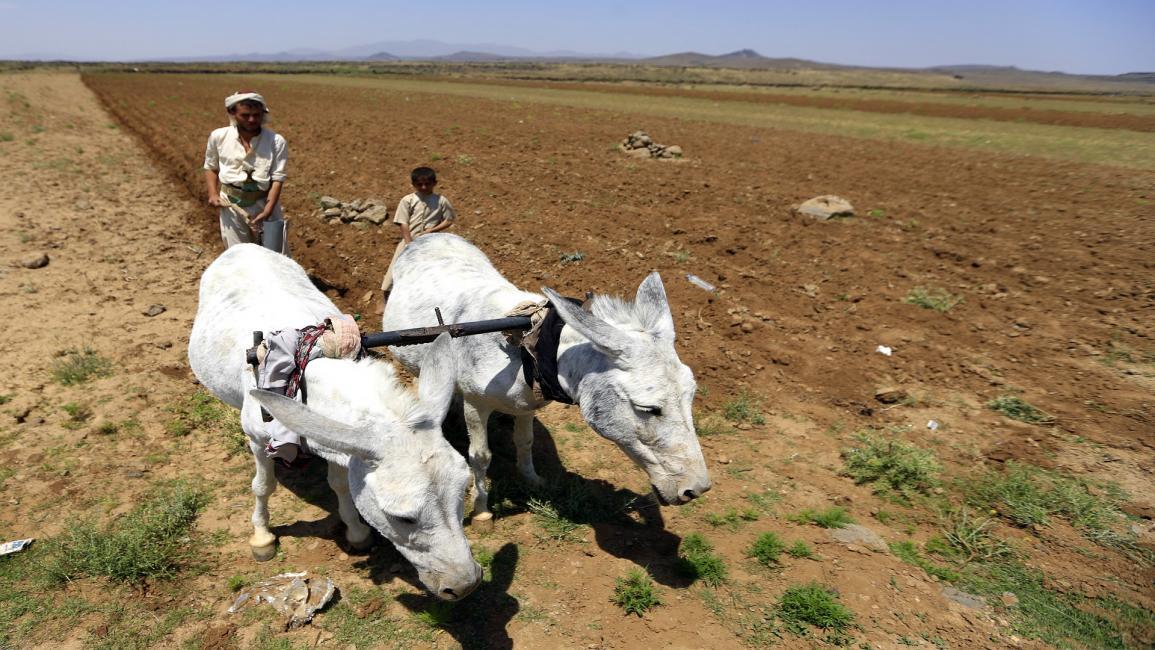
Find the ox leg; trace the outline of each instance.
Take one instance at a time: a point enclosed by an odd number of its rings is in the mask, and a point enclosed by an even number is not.
[[[351,547],[357,550],[367,550],[372,544],[371,529],[362,522],[350,493],[347,468],[341,466],[329,461],[327,477],[328,483],[337,496],[339,514],[346,527],[345,537]]]
[[[537,473],[534,466],[532,448],[534,436],[533,426],[534,415],[515,415],[514,430],[514,440],[516,448],[518,469],[523,479],[533,487],[542,487],[545,482]]]
[[[488,408],[479,407],[465,400],[464,405],[464,414],[470,442],[468,451],[469,461],[473,476],[473,502],[472,521],[475,526],[488,527],[492,526],[492,514],[488,508],[488,495],[486,487],[486,476],[491,457],[487,436],[487,423],[492,410]]]
[[[254,532],[249,542],[254,559],[259,562],[270,560],[276,555],[276,538],[269,529],[269,520],[268,499],[276,488],[277,481],[274,473],[273,460],[267,457],[261,446],[255,443],[250,443],[255,461],[255,474],[251,484],[255,502],[252,518]]]

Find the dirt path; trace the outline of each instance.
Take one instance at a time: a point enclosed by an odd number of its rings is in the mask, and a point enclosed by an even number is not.
[[[186,218],[196,208],[170,188],[138,146],[114,124],[74,74],[24,73],[1,75],[0,131],[15,137],[0,144],[0,171],[6,187],[0,198],[1,307],[14,326],[0,347],[16,371],[5,373],[0,394],[11,397],[4,410],[12,415],[4,424],[8,466],[16,471],[6,482],[5,505],[0,520],[5,537],[50,535],[65,523],[64,514],[82,512],[114,485],[123,505],[143,481],[123,480],[127,473],[156,477],[190,472],[193,467],[180,456],[206,454],[207,447],[188,440],[178,448],[163,439],[164,408],[191,392],[185,361],[185,344],[196,301],[193,282],[213,252],[187,235]],[[109,377],[78,386],[63,386],[52,380],[52,364],[67,360],[63,353],[88,349],[113,363]],[[99,436],[86,427],[66,427],[72,417],[61,408],[71,402],[91,409],[90,423],[139,422],[137,435]],[[20,263],[45,253],[50,261],[42,268],[28,269]],[[144,314],[154,304],[166,310],[155,317]]]

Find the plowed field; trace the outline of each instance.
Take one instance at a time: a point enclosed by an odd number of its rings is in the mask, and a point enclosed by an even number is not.
[[[1080,603],[1104,620],[1103,644],[1155,642],[1151,520],[1155,504],[1155,171],[885,140],[843,137],[519,99],[516,85],[503,100],[393,87],[388,80],[325,84],[322,78],[88,74],[83,80],[117,121],[140,141],[156,165],[120,174],[169,175],[168,186],[188,206],[168,218],[179,239],[207,252],[193,263],[157,256],[188,282],[176,292],[193,301],[198,273],[220,246],[214,214],[203,202],[202,152],[207,133],[225,122],[220,100],[237,88],[258,88],[271,104],[274,128],[290,142],[290,178],[283,197],[295,259],[323,281],[340,306],[375,327],[382,307],[377,287],[398,235],[394,226],[330,225],[317,218],[318,197],[377,198],[395,206],[415,165],[432,165],[462,218],[453,230],[475,242],[519,287],[631,294],[648,271],[660,271],[675,312],[679,353],[702,387],[696,411],[714,490],[690,506],[583,519],[572,537],[553,538],[516,488],[509,439],[497,440],[493,475],[504,474],[510,500],[493,533],[474,536],[474,547],[494,556],[493,580],[430,633],[362,638],[363,644],[483,647],[799,647],[850,640],[876,647],[916,644],[960,648],[1063,643],[1039,631],[1025,593],[983,592],[978,580],[933,577],[892,549],[836,540],[828,530],[796,520],[800,510],[840,507],[891,545],[909,540],[925,555],[958,521],[960,509],[991,519],[982,533],[1014,547],[1015,566],[1033,572],[1066,609]],[[363,625],[376,618],[414,627],[412,612],[430,609],[391,549],[352,559],[341,549],[326,513],[279,491],[274,497],[284,553],[272,566],[251,564],[244,541],[249,466],[237,458],[213,469],[174,456],[167,475],[212,477],[222,501],[201,518],[237,511],[196,597],[209,620],[187,622],[176,636],[211,648],[263,642],[260,620],[225,622],[227,576],[306,568],[332,575],[345,590],[380,595],[346,601]],[[646,479],[621,453],[584,426],[576,409],[552,405],[541,414],[536,447],[540,467],[606,501],[623,489],[644,494]],[[1109,498],[1128,515],[1106,526],[1126,542],[1097,544],[1077,516],[1058,512],[1033,525],[1013,516],[1011,505],[975,497],[976,486],[1029,466],[1076,480],[1091,500]],[[929,449],[942,465],[941,482],[908,500],[844,476],[843,450],[859,444],[859,433]],[[788,587],[813,581],[832,587],[857,620],[842,636],[813,628],[800,637],[774,607]],[[680,540],[692,532],[706,536],[730,570],[716,588],[688,579],[677,558]],[[642,617],[626,616],[611,601],[616,579],[635,567],[649,572],[664,603]],[[786,557],[768,569],[746,556],[753,541],[765,532],[811,545],[813,559]],[[628,159],[614,147],[638,128],[687,153],[681,162]],[[844,196],[856,206],[856,217],[820,222],[797,214],[793,206],[823,193]],[[322,614],[311,629],[283,634],[291,643],[355,643],[335,614]],[[1012,396],[1046,413],[1035,423],[1021,422],[988,406]],[[933,563],[967,574],[989,558],[941,554]],[[1131,116],[1110,126],[1150,131],[1150,118]],[[171,336],[184,343],[193,313],[182,311]],[[954,588],[988,597],[985,605],[960,605]],[[1121,601],[1137,607],[1126,616],[1104,611],[1102,603]],[[903,113],[900,103],[875,102],[865,110]],[[718,289],[709,293],[686,280],[694,273]],[[949,109],[930,106],[909,112],[931,117]],[[884,404],[875,394],[886,389],[902,393]],[[943,114],[982,119],[970,110]],[[92,237],[121,238],[114,228]]]

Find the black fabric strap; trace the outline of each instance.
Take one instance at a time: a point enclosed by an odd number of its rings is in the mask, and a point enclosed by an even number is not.
[[[559,312],[547,303],[548,312],[541,325],[539,336],[532,352],[523,345],[521,352],[524,379],[532,388],[536,385],[544,399],[567,404],[574,404],[574,400],[561,387],[558,377],[557,354],[561,331],[565,324]],[[573,298],[564,298],[579,307],[583,301]]]

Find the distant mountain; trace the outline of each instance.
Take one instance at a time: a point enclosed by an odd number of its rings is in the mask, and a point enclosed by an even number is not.
[[[1129,81],[1147,83],[1155,83],[1155,72],[1132,72],[1118,75],[1117,78],[1123,81]]]
[[[365,60],[376,61],[386,61],[401,60],[401,58],[389,52],[381,51],[364,57]]]
[[[636,63],[660,66],[704,67],[716,67],[758,69],[834,69],[850,67],[793,58],[774,58],[766,57],[751,49],[744,49],[721,55],[711,55],[694,52],[685,52],[655,57],[639,59]]]
[[[460,51],[445,56],[433,57],[433,60],[459,62],[485,62],[507,60],[511,58],[487,52],[465,51]]]

